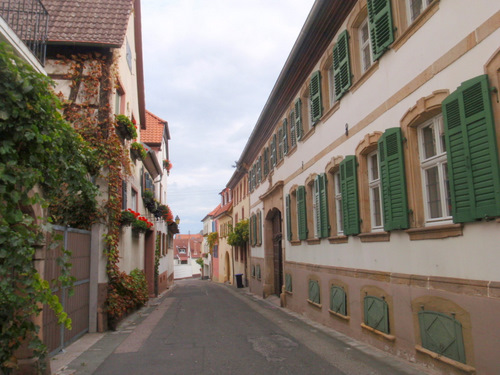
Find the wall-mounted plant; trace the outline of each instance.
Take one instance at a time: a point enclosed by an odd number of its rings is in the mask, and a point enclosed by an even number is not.
[[[133,142],[130,147],[130,149],[131,155],[134,160],[138,158],[141,158],[142,160],[146,159],[147,155],[146,151],[140,142]]]
[[[172,167],[172,162],[167,159],[163,160],[163,167],[167,172],[168,175]]]
[[[117,132],[122,138],[127,139],[133,139],[137,138],[137,128],[133,121],[128,118],[127,116],[123,115],[115,115],[116,124],[116,128]]]
[[[121,212],[120,221],[121,226],[126,226],[130,225],[136,221],[136,220],[140,215],[139,213],[134,211],[130,209],[128,209]]]
[[[150,190],[145,190],[142,195],[144,205],[149,211],[154,212],[156,208],[156,202],[154,198],[154,193]]]
[[[142,216],[139,216],[132,224],[132,228],[133,232],[138,233],[144,233],[151,229],[152,228],[154,224],[151,222],[146,218]]]

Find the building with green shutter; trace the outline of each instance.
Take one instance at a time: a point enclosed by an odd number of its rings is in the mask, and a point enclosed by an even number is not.
[[[492,1],[476,2],[472,11],[466,0],[399,0],[317,1],[312,9],[237,163],[247,167],[249,195],[251,291],[262,296],[280,295],[284,306],[356,339],[443,373],[497,373],[499,364],[495,349],[500,343],[500,328],[496,313],[500,308],[500,281],[498,247],[500,240],[500,178],[499,173],[500,109],[498,89],[500,82],[500,3]]]

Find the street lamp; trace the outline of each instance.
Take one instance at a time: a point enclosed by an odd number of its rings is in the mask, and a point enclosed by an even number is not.
[[[178,226],[180,222],[180,219],[178,215],[175,217],[175,222]]]

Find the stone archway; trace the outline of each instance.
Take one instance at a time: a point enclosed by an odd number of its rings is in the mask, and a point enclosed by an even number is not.
[[[275,294],[280,297],[283,281],[283,260],[282,237],[282,215],[280,209],[274,208],[267,213],[265,226],[266,230],[265,248],[266,256],[265,254],[267,268],[268,268],[267,276],[268,278],[267,282],[269,286],[269,294]]]

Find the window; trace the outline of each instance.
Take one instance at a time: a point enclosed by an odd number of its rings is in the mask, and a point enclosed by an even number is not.
[[[422,347],[446,357],[462,363],[466,363],[465,351],[462,330],[462,324],[452,316],[439,312],[423,310],[418,312],[419,325],[422,343]]]
[[[127,189],[127,182],[124,180],[122,180],[122,210],[126,210],[128,208],[127,197],[128,192]]]
[[[343,218],[342,203],[341,184],[340,173],[336,172],[333,176],[334,181],[335,203],[336,228],[337,235],[343,235]]]
[[[182,248],[179,249],[179,254],[186,254],[186,249]]]
[[[427,222],[451,219],[451,205],[447,167],[447,159],[442,116],[438,115],[425,123],[418,128],[420,164],[422,170],[425,217]]]
[[[346,294],[343,288],[332,284],[330,288],[330,305],[329,309],[331,312],[345,316],[347,316],[347,301]]]
[[[317,305],[320,305],[321,301],[320,294],[320,289],[319,280],[309,279],[308,298],[308,302],[310,302]]]
[[[265,147],[263,153],[263,168],[264,176],[267,176],[269,173],[269,148],[267,147]]]
[[[256,266],[256,278],[259,280],[261,280],[261,267],[258,263]]]
[[[431,4],[433,0],[407,0],[408,25],[415,21],[418,16],[422,13],[424,9]]]
[[[388,305],[384,298],[380,298],[375,296],[370,296],[368,295],[364,297],[364,324],[369,327],[381,332],[388,334],[390,333],[389,320],[389,312]]]
[[[329,65],[327,69],[328,79],[328,87],[329,101],[330,109],[336,101],[335,96],[335,85],[334,72],[333,59],[330,65]]]
[[[287,241],[293,241],[298,239],[297,207],[296,190],[292,190],[289,194],[286,195],[285,204],[286,225],[287,235]]]
[[[282,123],[283,135],[283,151],[284,155],[287,155],[289,150],[289,143],[288,138],[289,140],[288,122],[286,118],[284,118]]]
[[[271,139],[270,150],[270,167],[272,171],[274,167],[275,167],[278,161],[277,160],[277,139],[276,134],[273,134]]]
[[[125,111],[125,91],[122,89],[120,84],[118,84],[115,93],[115,114],[123,114]]]
[[[131,188],[131,206],[130,208],[135,211],[138,211],[138,206],[137,208],[138,202],[138,195],[137,191],[133,188]]]
[[[373,230],[379,230],[383,229],[382,218],[381,193],[381,186],[379,174],[379,161],[378,151],[370,153],[367,157],[368,165],[368,179],[369,189],[370,203],[371,221],[371,225]]]
[[[283,138],[284,140],[283,131],[283,127],[279,127],[278,132],[278,162],[282,160],[284,156],[284,149]]]
[[[373,61],[371,48],[369,27],[368,22],[368,18],[365,18],[362,22],[358,29],[358,33],[361,62],[361,74],[368,70],[368,68],[372,65]]]
[[[302,117],[302,100],[299,98],[295,101],[294,108],[295,123],[296,139],[297,141],[302,139],[304,132]]]

